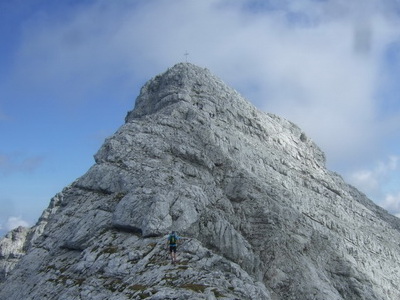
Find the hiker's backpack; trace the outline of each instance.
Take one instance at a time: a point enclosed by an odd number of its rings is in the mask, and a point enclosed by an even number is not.
[[[169,240],[171,245],[176,244],[177,240],[176,236],[175,235],[171,235]]]

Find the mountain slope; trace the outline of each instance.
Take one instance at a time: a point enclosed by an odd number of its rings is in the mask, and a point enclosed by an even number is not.
[[[357,190],[344,182],[342,178],[326,169],[324,153],[294,124],[277,116],[261,112],[205,69],[186,63],[177,65],[146,83],[136,101],[135,109],[128,113],[125,124],[112,136],[108,138],[95,156],[95,165],[53,199],[37,226],[31,229],[24,246],[26,253],[0,283],[0,299],[293,299],[398,299],[400,295],[399,263],[400,221],[375,205]],[[165,236],[172,229],[186,237],[179,249],[180,264],[170,265],[165,247]],[[9,262],[9,256],[3,254],[3,262]]]

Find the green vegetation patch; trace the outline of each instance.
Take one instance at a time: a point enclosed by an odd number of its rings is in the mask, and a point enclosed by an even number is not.
[[[121,202],[120,201],[124,196],[125,198],[126,193],[123,193],[121,192],[115,195],[113,200],[117,202]]]
[[[48,279],[48,281],[53,283],[56,284],[60,284],[64,286],[66,286],[68,281],[69,281],[70,285],[79,285],[79,286],[84,282],[80,279],[75,279],[69,276],[65,275],[61,275],[54,279]]]
[[[149,287],[144,285],[139,284],[135,284],[127,287],[130,290],[134,291],[136,295],[138,297],[141,299],[145,299],[150,297],[151,295],[151,293],[149,292],[145,292],[145,290]],[[136,294],[136,293],[140,292],[138,293],[140,294]]]
[[[148,287],[144,285],[139,284],[135,284],[128,287],[128,289],[135,291],[143,291],[147,289]]]
[[[117,278],[110,281],[104,283],[103,286],[107,289],[113,292],[119,291],[117,292],[122,292],[128,286],[124,283],[123,283],[121,279],[120,279]]]
[[[53,270],[57,270],[56,266],[54,265],[49,265],[47,266],[43,269],[40,270],[45,272],[46,272],[46,273],[51,271]]]
[[[119,252],[119,251],[118,247],[114,246],[109,246],[103,249],[97,254],[96,259],[97,260],[101,255],[106,254],[110,254],[108,255],[114,254]]]
[[[117,248],[119,247],[114,246],[110,246],[106,248],[101,251],[102,254],[112,254],[117,253],[119,249]]]
[[[226,296],[220,292],[216,289],[214,289],[212,290],[215,296],[215,297],[220,298],[222,298]]]
[[[207,287],[207,286],[200,284],[188,283],[180,286],[180,288],[187,289],[200,293],[204,293],[204,292]]]
[[[146,299],[150,297],[152,295],[148,292],[146,293],[141,293],[138,295],[140,299]]]

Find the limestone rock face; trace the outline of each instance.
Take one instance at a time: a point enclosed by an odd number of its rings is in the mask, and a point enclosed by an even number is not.
[[[112,136],[108,138],[95,156],[95,165],[53,199],[36,226],[28,230],[14,243],[17,255],[11,265],[9,253],[11,235],[0,241],[0,262],[8,263],[1,273],[0,299],[271,299],[371,299],[400,299],[400,221],[374,204],[360,192],[343,181],[340,176],[326,169],[324,153],[293,123],[274,115],[261,112],[207,70],[187,63],[175,66],[149,81],[142,89],[134,108],[126,117],[125,124]],[[178,247],[179,263],[170,264],[166,247],[166,234],[173,229],[185,238]]]
[[[21,257],[25,254],[24,249],[27,234],[29,229],[22,227],[18,227],[12,231],[7,234],[4,238],[0,240],[0,281],[5,279],[9,273],[14,267]]]

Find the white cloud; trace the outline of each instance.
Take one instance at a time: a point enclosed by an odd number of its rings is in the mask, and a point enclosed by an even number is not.
[[[365,188],[369,187],[368,190],[373,190],[379,188],[382,181],[386,181],[388,176],[393,172],[397,171],[399,168],[399,157],[392,155],[387,158],[386,161],[378,161],[375,165],[371,170],[366,169],[355,171],[350,175],[351,181],[357,184],[365,186]]]
[[[351,175],[350,180],[354,185],[358,187],[364,192],[368,194],[375,194],[377,190],[380,186],[379,177],[379,175],[370,170],[358,170],[360,171],[356,171],[352,174]]]
[[[393,214],[400,214],[400,169],[399,162],[400,164],[400,157],[396,156],[390,156],[384,161],[380,161],[372,168],[355,171],[348,176],[348,180],[359,189],[364,192],[373,200],[378,204]]]
[[[389,193],[381,204],[381,206],[388,210],[390,212],[399,217],[400,217],[400,190],[396,195],[390,194]]]
[[[27,227],[29,227],[30,226],[28,222],[24,220],[23,220],[21,216],[15,217],[16,216],[13,216],[9,217],[5,225],[7,230],[9,231],[14,229],[20,226]]]

